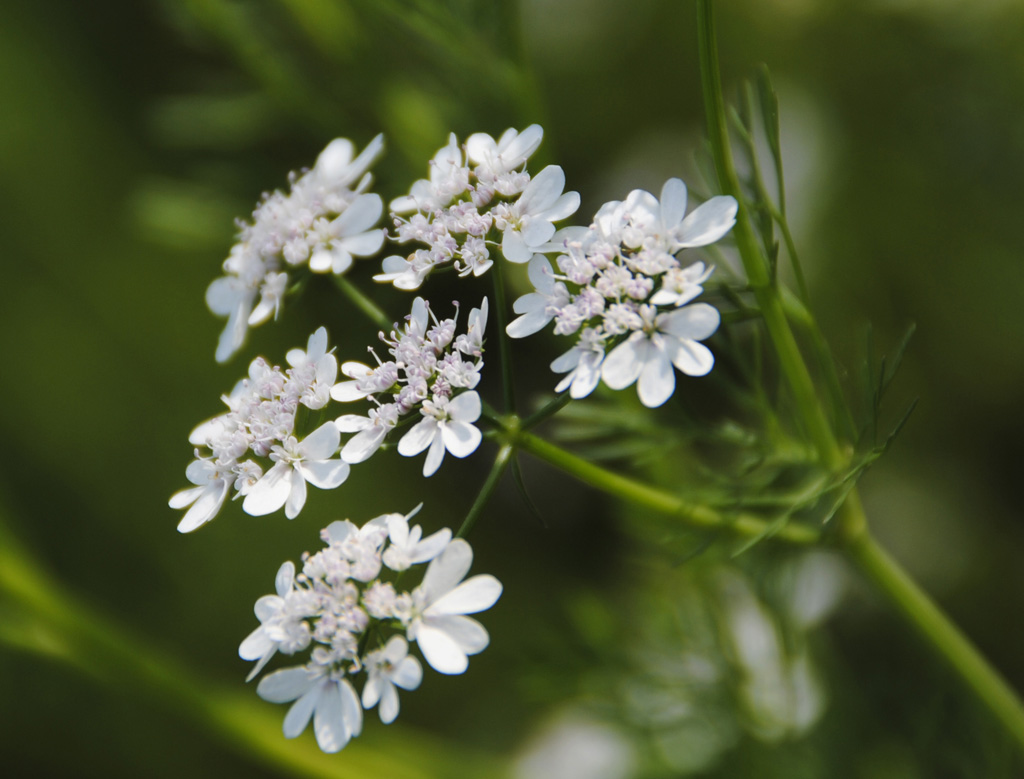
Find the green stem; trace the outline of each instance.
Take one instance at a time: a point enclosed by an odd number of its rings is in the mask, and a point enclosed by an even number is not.
[[[897,562],[866,533],[846,546],[849,558],[856,564],[862,574],[888,595],[890,601],[921,635],[948,663],[975,694],[999,720],[1021,749],[1024,750],[1024,706],[1007,682],[982,656],[965,636],[905,572]]]
[[[503,393],[504,412],[508,414],[514,412],[514,385],[510,350],[510,339],[505,332],[507,322],[506,311],[506,297],[503,278],[500,267],[496,263],[491,271],[494,280],[495,310],[495,317],[498,328],[498,338],[500,363]]]
[[[392,319],[356,286],[343,276],[333,275],[335,283],[345,296],[366,316],[386,333],[393,329],[394,323]]]
[[[750,221],[732,159],[718,63],[712,0],[698,0],[699,51],[703,91],[711,146],[721,190],[737,199],[738,210],[733,234],[749,281],[805,427],[828,470],[837,471],[844,465],[844,458],[818,399],[814,384],[786,318]]]
[[[490,471],[483,485],[460,528],[456,534],[457,538],[465,538],[472,530],[477,520],[482,513],[510,462],[515,448],[507,443],[501,446]]]
[[[761,518],[744,512],[726,514],[706,506],[690,504],[676,495],[642,483],[596,465],[528,432],[506,431],[506,437],[520,449],[592,486],[608,494],[677,518],[693,528],[706,531],[724,531],[746,538],[770,537],[788,543],[804,546],[816,544],[820,539],[819,531],[793,522],[776,528]]]
[[[809,372],[790,329],[778,291],[770,277],[750,223],[731,157],[720,79],[713,16],[713,0],[698,0],[697,7],[702,81],[711,146],[722,189],[736,198],[739,208],[733,233],[751,286],[804,423],[826,468],[835,473],[844,466],[845,457],[822,410]],[[1006,728],[1019,745],[1024,750],[1024,709],[1017,695],[962,634],[894,560],[871,538],[857,491],[852,489],[835,516],[836,537],[849,558],[962,678],[965,683]]]

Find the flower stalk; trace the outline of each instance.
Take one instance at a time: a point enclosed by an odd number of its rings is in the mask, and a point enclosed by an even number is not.
[[[808,369],[788,323],[778,285],[770,275],[767,261],[759,249],[732,160],[718,60],[713,7],[713,0],[697,0],[699,52],[703,92],[712,151],[721,189],[737,199],[739,206],[733,233],[749,282],[804,425],[818,451],[823,465],[834,473],[843,468],[847,459],[826,417]],[[835,516],[836,538],[845,555],[942,658],[947,662],[981,703],[996,717],[1020,748],[1024,751],[1024,706],[1016,693],[945,614],[871,536],[858,494],[853,488]]]

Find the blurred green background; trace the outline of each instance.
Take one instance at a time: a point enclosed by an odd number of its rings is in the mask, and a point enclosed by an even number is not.
[[[578,221],[637,186],[657,192],[667,176],[680,175],[702,190],[694,158],[703,138],[693,3],[670,0],[522,0],[518,3],[327,0],[161,0],[96,2],[0,3],[0,222],[4,299],[0,314],[4,385],[0,514],[42,567],[72,594],[217,690],[238,690],[277,721],[285,713],[246,690],[236,644],[255,627],[251,604],[270,589],[278,564],[316,546],[318,528],[343,515],[357,522],[424,501],[424,524],[457,527],[487,469],[486,457],[448,463],[430,483],[419,478],[420,463],[378,458],[335,494],[314,493],[300,519],[247,517],[234,505],[196,535],[180,536],[166,498],[185,483],[189,429],[211,414],[257,352],[276,362],[323,322],[341,354],[358,358],[376,330],[342,305],[329,284],[313,284],[278,323],[256,329],[242,357],[223,367],[212,361],[221,322],[205,310],[203,296],[233,240],[233,222],[339,134],[361,145],[383,130],[390,151],[374,170],[384,200],[403,193],[452,130],[459,135],[543,123],[542,163],[558,162],[583,200]],[[1024,428],[1024,6],[1016,2],[753,0],[720,4],[719,43],[727,91],[767,61],[780,96],[791,219],[821,323],[852,383],[862,361],[868,321],[879,349],[890,350],[911,321],[918,327],[894,390],[893,414],[917,396],[921,402],[891,453],[862,482],[875,533],[952,615],[1017,689],[1024,689],[1024,530],[1019,493]],[[429,676],[390,731],[367,715],[367,744],[388,735],[454,754],[488,755],[523,776],[921,777],[1020,776],[1021,764],[999,731],[877,598],[832,563],[809,587],[842,587],[835,613],[784,645],[806,645],[815,658],[821,710],[803,723],[764,728],[720,709],[743,705],[736,691],[696,694],[690,682],[666,721],[633,694],[638,673],[660,695],[672,687],[650,671],[652,654],[702,640],[692,613],[674,644],[665,614],[712,608],[693,594],[714,591],[738,609],[754,595],[769,604],[770,572],[795,562],[764,549],[720,572],[652,558],[630,530],[630,513],[546,469],[523,462],[548,524],[542,528],[509,487],[474,531],[475,571],[495,573],[507,590],[484,619],[493,641],[462,678]],[[282,770],[225,742],[186,710],[163,704],[132,684],[98,678],[9,641],[0,644],[0,758],[7,776],[279,776]],[[539,367],[534,392],[553,384],[542,367],[564,347],[541,340],[516,356]],[[398,319],[409,298],[369,286],[375,263],[364,263],[352,274]],[[586,768],[594,744],[612,744],[602,771]],[[582,774],[554,766],[560,748]],[[14,607],[0,600],[0,618],[15,626]]]

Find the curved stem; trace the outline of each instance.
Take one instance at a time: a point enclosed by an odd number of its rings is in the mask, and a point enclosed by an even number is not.
[[[738,209],[733,234],[749,281],[805,427],[828,470],[838,471],[844,463],[844,458],[818,399],[814,384],[786,318],[776,289],[758,245],[758,241],[752,227],[732,158],[718,63],[712,0],[698,0],[699,51],[702,81],[710,142],[721,189],[737,199]]]
[[[863,574],[888,596],[890,601],[927,642],[936,650],[1003,725],[1022,750],[1024,750],[1024,706],[1007,682],[985,659],[957,627],[907,574],[897,562],[866,533],[845,546],[849,557]]]
[[[642,483],[596,465],[528,432],[506,431],[505,435],[520,451],[525,451],[605,493],[677,518],[695,529],[707,531],[725,531],[744,538],[772,538],[780,541],[803,546],[816,544],[821,538],[819,531],[806,526],[792,523],[777,526],[759,517],[743,512],[725,514],[707,506],[691,504],[676,495]]]
[[[477,520],[482,513],[510,462],[514,451],[511,444],[507,443],[501,446],[486,480],[469,511],[464,521],[456,534],[456,538],[465,538],[472,530]]]

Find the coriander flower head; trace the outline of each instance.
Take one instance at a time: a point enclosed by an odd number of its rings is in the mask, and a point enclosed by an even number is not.
[[[346,520],[333,523],[321,533],[325,546],[316,553],[303,555],[303,569],[298,575],[290,562],[281,566],[275,581],[276,594],[258,599],[255,611],[261,624],[238,647],[241,658],[257,661],[248,679],[257,676],[275,656],[302,656],[301,664],[284,667],[262,677],[256,693],[268,702],[292,704],[284,718],[284,736],[291,739],[302,733],[312,719],[318,745],[324,752],[337,752],[362,731],[364,710],[378,706],[381,722],[392,723],[400,711],[398,690],[414,691],[422,681],[423,665],[410,651],[410,640],[416,641],[430,666],[444,674],[465,672],[468,655],[479,653],[490,642],[484,627],[466,615],[490,608],[501,595],[501,584],[491,575],[477,575],[463,582],[473,556],[465,540],[453,540],[447,527],[421,540],[420,526],[409,529],[408,520],[417,510],[407,515],[393,514],[379,516],[359,527]],[[397,573],[422,564],[428,566],[421,584],[410,591],[397,590]],[[355,687],[365,672],[361,693]]]
[[[514,311],[521,315],[505,328],[510,337],[521,338],[539,331],[553,322],[556,335],[576,335],[576,345],[550,364],[553,371],[567,375],[557,385],[558,392],[568,389],[573,398],[587,397],[601,382],[615,390],[637,384],[640,401],[651,408],[664,404],[676,389],[675,370],[690,376],[703,376],[713,368],[714,354],[703,344],[719,327],[720,313],[707,303],[695,303],[712,271],[700,260],[684,265],[679,256],[682,251],[711,244],[724,237],[734,223],[738,204],[731,196],[713,197],[686,215],[687,191],[681,179],[668,179],[659,198],[643,190],[633,190],[625,200],[603,204],[588,228],[568,227],[555,234],[530,260],[529,275],[536,290],[515,300]],[[556,253],[554,268],[544,254]]]

